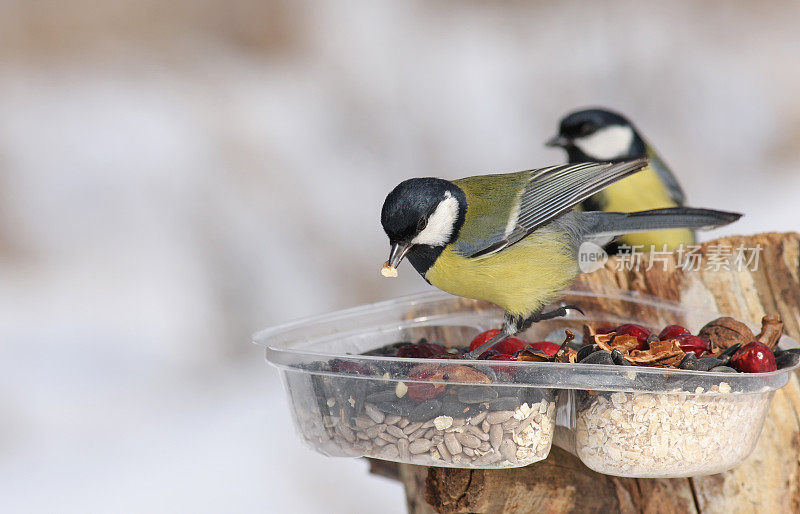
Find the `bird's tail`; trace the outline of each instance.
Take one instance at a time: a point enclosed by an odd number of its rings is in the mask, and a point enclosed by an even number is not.
[[[588,212],[584,213],[592,220],[588,225],[588,235],[601,237],[606,236],[616,236],[631,233],[665,229],[684,228],[699,230],[708,230],[733,223],[743,215],[738,213],[706,209],[682,207],[674,207],[628,213],[614,212]]]

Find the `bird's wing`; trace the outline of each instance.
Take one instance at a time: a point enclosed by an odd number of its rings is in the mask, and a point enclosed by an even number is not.
[[[480,257],[497,252],[521,240],[535,230],[612,183],[640,170],[648,163],[644,158],[638,160],[615,163],[579,163],[550,167],[512,174],[466,178],[454,182],[464,190],[468,199],[467,216],[454,246],[457,252],[468,257]]]
[[[685,199],[685,195],[679,183],[669,168],[661,159],[652,147],[646,143],[646,156],[651,166],[656,172],[662,182],[666,187],[672,200],[678,205],[683,205]]]

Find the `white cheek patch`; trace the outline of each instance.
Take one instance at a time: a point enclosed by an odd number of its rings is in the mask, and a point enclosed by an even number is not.
[[[633,140],[633,132],[630,126],[626,126],[614,125],[603,128],[588,136],[574,139],[573,143],[585,154],[593,159],[602,160],[609,160],[624,157],[628,152]]]
[[[452,234],[458,217],[459,205],[457,200],[451,193],[445,192],[445,199],[441,201],[434,212],[429,216],[426,228],[415,237],[411,242],[413,244],[421,244],[435,246],[442,246],[446,245]]]

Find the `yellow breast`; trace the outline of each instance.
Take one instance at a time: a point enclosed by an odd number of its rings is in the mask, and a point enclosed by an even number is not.
[[[661,182],[656,171],[649,167],[641,171],[613,184],[597,194],[599,203],[603,206],[603,210],[610,212],[633,212],[659,208],[676,207],[677,205],[670,197],[668,191]],[[671,229],[665,230],[628,234],[621,237],[619,242],[630,245],[644,245],[643,251],[650,251],[652,245],[657,250],[661,250],[665,243],[668,250],[673,250],[682,245],[689,245],[695,242],[693,232],[687,229]]]
[[[426,279],[435,286],[454,295],[492,302],[513,315],[528,316],[555,299],[560,291],[569,286],[579,274],[576,258],[564,235],[545,230],[539,230],[521,241],[498,253],[478,258],[466,258],[454,252],[449,244],[426,274]]]

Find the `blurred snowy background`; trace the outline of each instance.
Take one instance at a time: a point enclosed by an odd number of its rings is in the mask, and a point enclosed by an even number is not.
[[[453,178],[490,171],[513,171],[561,162],[562,153],[542,146],[564,112],[584,105],[605,105],[628,114],[665,157],[685,186],[691,205],[744,211],[744,220],[715,234],[798,229],[800,184],[800,68],[798,64],[800,5],[796,2],[673,2],[669,4],[544,2],[402,2],[176,1],[4,0],[0,10],[0,512],[403,512],[401,486],[367,474],[363,461],[326,459],[309,451],[294,436],[277,374],[247,337],[257,329],[299,317],[426,289],[424,282],[407,266],[396,281],[382,281],[377,273],[388,249],[377,218],[384,196],[399,180],[424,174]]]

